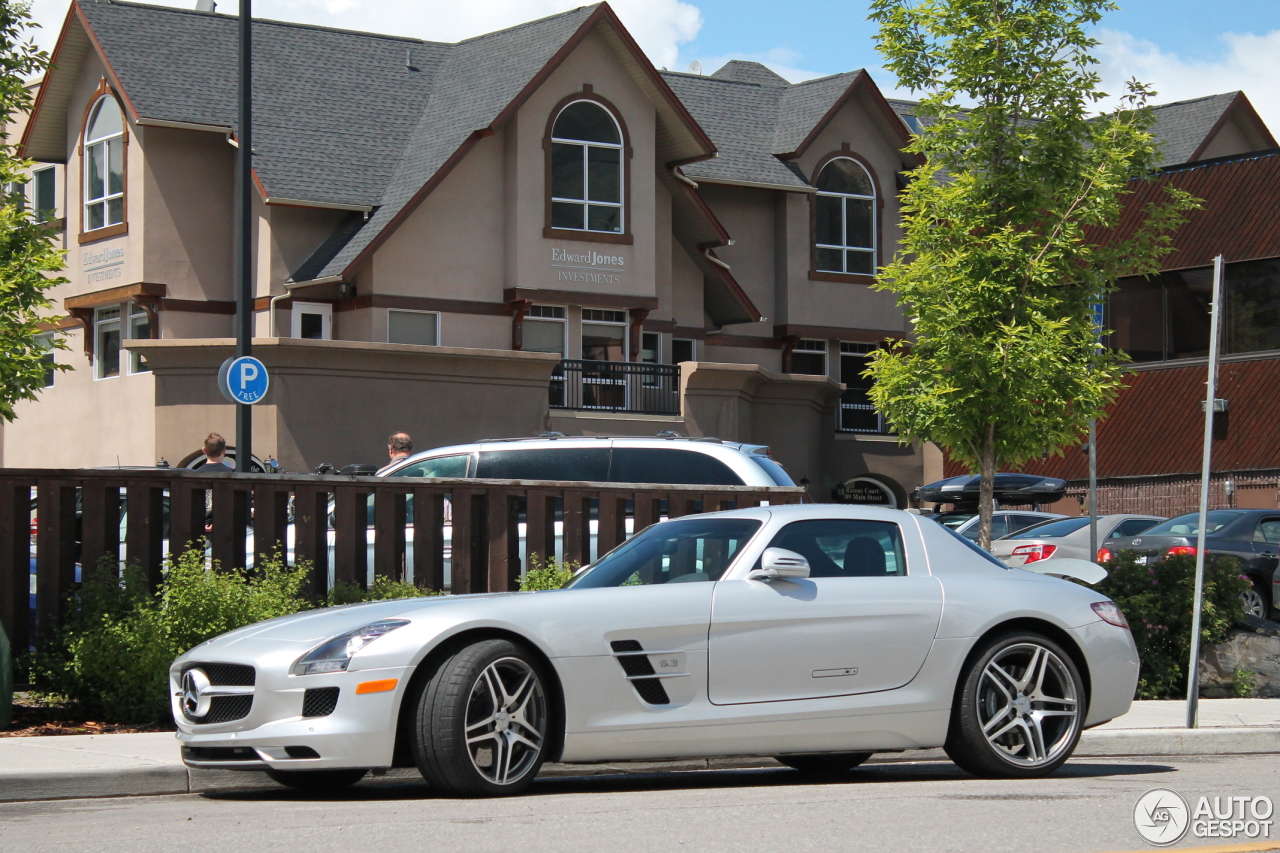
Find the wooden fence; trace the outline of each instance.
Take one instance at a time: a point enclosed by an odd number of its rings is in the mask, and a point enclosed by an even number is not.
[[[312,563],[311,593],[323,597],[332,582],[367,586],[372,575],[408,579],[431,589],[445,589],[445,560],[450,559],[450,591],[455,594],[513,590],[530,555],[561,555],[565,561],[588,562],[594,521],[599,555],[625,540],[628,518],[635,532],[665,517],[768,504],[800,503],[805,494],[801,488],[723,487],[461,479],[428,479],[298,475],[210,474],[169,469],[113,469],[91,470],[0,469],[0,620],[17,650],[59,626],[68,592],[103,565],[136,563],[156,587],[166,557],[201,539],[220,568],[245,567],[255,555],[281,549],[290,561]],[[35,625],[29,615],[34,573]]]

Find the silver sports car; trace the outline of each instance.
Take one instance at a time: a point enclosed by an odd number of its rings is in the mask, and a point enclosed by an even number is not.
[[[282,784],[313,790],[351,785],[370,770],[416,766],[431,785],[455,795],[518,793],[534,779],[544,761],[579,762],[767,754],[803,772],[844,772],[876,753],[942,746],[959,766],[982,776],[1031,777],[1050,773],[1070,756],[1082,730],[1127,712],[1138,676],[1138,655],[1123,616],[1113,602],[1081,585],[1008,567],[933,521],[899,511],[859,506],[805,505],[737,510],[675,519],[651,526],[576,575],[563,590],[388,601],[306,612],[239,629],[195,647],[171,666],[173,709],[184,759],[190,766],[264,770]]]

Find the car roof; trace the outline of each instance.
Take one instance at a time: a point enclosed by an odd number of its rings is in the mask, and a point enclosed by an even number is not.
[[[437,456],[459,454],[499,448],[505,446],[511,449],[522,449],[540,446],[593,446],[604,442],[611,446],[664,448],[677,445],[687,449],[714,455],[716,446],[753,455],[767,455],[768,446],[741,442],[732,442],[710,437],[663,436],[564,436],[540,437],[485,439],[471,443],[439,447],[413,453],[408,459],[415,461]]]

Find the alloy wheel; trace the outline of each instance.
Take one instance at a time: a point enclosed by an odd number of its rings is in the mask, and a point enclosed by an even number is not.
[[[473,683],[467,705],[465,727],[467,750],[474,767],[484,778],[497,785],[510,785],[522,779],[536,764],[544,744],[547,722],[547,704],[539,676],[528,663],[515,657],[503,657],[488,665]]]
[[[1251,584],[1250,588],[1245,592],[1240,595],[1245,615],[1262,618],[1266,618],[1267,612],[1267,605],[1259,591]]]
[[[986,664],[978,685],[978,718],[983,736],[996,754],[1008,763],[1029,768],[1039,767],[1053,762],[1072,744],[1081,721],[1081,710],[1077,686],[1070,670],[1055,652],[1036,643],[1017,643],[1003,649]]]

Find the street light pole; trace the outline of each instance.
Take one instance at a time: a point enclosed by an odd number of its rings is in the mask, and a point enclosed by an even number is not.
[[[251,32],[252,8],[251,0],[239,0],[239,109],[237,165],[235,267],[236,297],[236,356],[241,357],[252,355],[253,313],[252,243],[253,212],[252,207],[252,50]],[[236,472],[249,473],[252,456],[252,405],[238,403],[236,421]]]
[[[1196,728],[1198,724],[1199,658],[1201,642],[1201,618],[1204,578],[1206,532],[1211,466],[1211,456],[1218,361],[1219,339],[1224,269],[1224,257],[1220,255],[1215,258],[1211,309],[1208,372],[1206,386],[1202,465],[1200,490],[1194,590],[1191,628],[1186,717],[1186,728]]]

